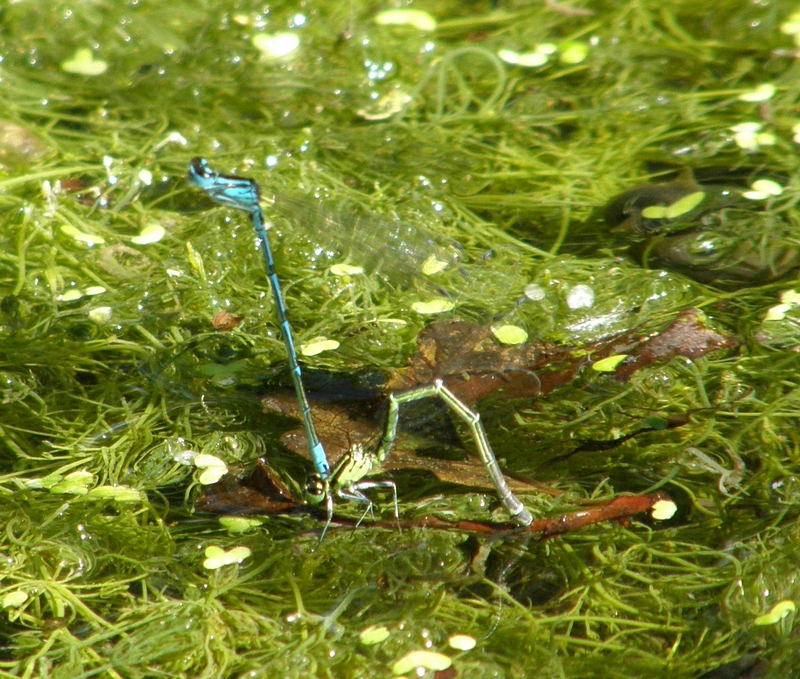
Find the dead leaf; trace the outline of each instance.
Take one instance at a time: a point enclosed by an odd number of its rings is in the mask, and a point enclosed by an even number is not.
[[[233,329],[244,320],[244,316],[236,315],[225,311],[219,312],[212,318],[212,325],[216,331],[228,331]]]

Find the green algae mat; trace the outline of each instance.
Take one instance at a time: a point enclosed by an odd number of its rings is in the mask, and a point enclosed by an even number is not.
[[[0,611],[0,677],[216,678],[297,677],[658,677],[722,679],[790,676],[800,661],[795,621],[800,557],[800,281],[800,107],[800,4],[728,0],[533,0],[397,2],[36,2],[21,0],[0,7]],[[403,405],[401,436],[363,502],[336,497],[332,522],[302,499],[312,466],[294,402],[281,333],[256,238],[246,214],[213,203],[184,179],[195,156],[220,172],[257,180],[317,428],[331,459],[375,443],[388,393],[442,379],[481,419],[512,489],[544,529],[514,532],[476,454],[468,429],[435,399]]]

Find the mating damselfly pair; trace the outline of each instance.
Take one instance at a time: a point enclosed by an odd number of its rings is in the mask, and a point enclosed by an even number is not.
[[[438,378],[429,384],[388,394],[389,407],[382,436],[370,450],[360,445],[352,446],[332,470],[315,428],[308,399],[306,394],[284,299],[267,233],[267,224],[261,206],[261,196],[258,184],[252,179],[221,174],[210,169],[205,159],[195,158],[189,166],[188,180],[220,205],[247,212],[258,235],[288,358],[292,379],[315,469],[306,486],[306,497],[309,502],[326,504],[329,524],[332,517],[334,495],[371,504],[362,491],[379,486],[395,488],[390,481],[373,481],[366,478],[377,470],[390,454],[396,439],[401,404],[438,396],[455,415],[466,423],[482,461],[501,501],[514,521],[525,527],[532,522],[531,514],[511,491],[502,473],[478,414],[469,408]],[[398,514],[395,490],[395,513]]]

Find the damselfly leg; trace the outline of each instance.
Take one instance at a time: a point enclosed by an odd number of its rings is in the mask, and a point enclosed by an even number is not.
[[[430,384],[404,391],[391,393],[388,398],[389,406],[383,435],[373,451],[366,451],[362,445],[354,446],[340,461],[328,479],[324,480],[317,475],[312,476],[306,487],[306,498],[311,503],[326,502],[328,517],[323,536],[333,517],[333,496],[368,503],[367,514],[372,504],[362,491],[376,487],[392,487],[395,500],[395,514],[400,515],[394,482],[363,481],[366,477],[375,472],[390,454],[396,441],[401,404],[439,396],[451,412],[466,423],[482,461],[500,499],[513,521],[524,527],[532,523],[532,515],[510,489],[500,468],[478,413],[470,409],[439,379]]]

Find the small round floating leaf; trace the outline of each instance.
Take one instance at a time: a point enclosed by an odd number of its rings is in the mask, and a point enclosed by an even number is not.
[[[105,244],[105,240],[101,237],[96,235],[83,232],[71,225],[63,225],[59,228],[63,233],[71,237],[75,240],[90,245]]]
[[[763,83],[755,88],[754,90],[744,93],[738,96],[739,100],[747,102],[762,102],[768,100],[774,96],[776,89],[774,85],[770,83]]]
[[[784,189],[780,184],[774,181],[766,179],[760,179],[755,181],[751,184],[751,188],[756,191],[772,196],[778,196],[782,194]]]
[[[209,467],[202,471],[198,479],[201,485],[211,485],[217,483],[228,471],[226,467]]]
[[[215,546],[210,546],[205,549],[204,553],[207,558],[204,560],[203,565],[206,569],[213,570],[220,568],[225,565],[225,552],[222,548]]]
[[[673,517],[677,510],[677,505],[671,500],[659,500],[651,507],[651,515],[654,520],[668,520]]]
[[[568,42],[561,46],[561,52],[559,59],[562,63],[570,65],[581,63],[585,60],[588,54],[589,48],[586,43],[576,42]]]
[[[226,552],[225,556],[226,564],[240,563],[251,556],[252,552],[247,546],[238,546]]]
[[[342,277],[347,276],[363,274],[364,270],[362,267],[345,264],[336,264],[330,267],[330,272],[334,275]]]
[[[617,366],[625,360],[629,356],[625,354],[620,354],[616,355],[613,355],[599,360],[592,364],[592,369],[598,372],[612,372],[616,370]]]
[[[235,534],[246,533],[263,524],[264,520],[259,518],[235,516],[225,516],[218,519],[219,523],[227,529],[229,533]]]
[[[767,312],[764,319],[766,321],[776,321],[783,320],[787,312],[791,309],[793,305],[784,303],[773,306]]]
[[[452,662],[451,658],[443,654],[430,651],[419,650],[410,652],[394,663],[392,667],[392,673],[396,676],[415,671],[418,667],[426,670],[441,671],[445,670],[451,666]]]
[[[58,300],[66,302],[74,301],[83,297],[83,293],[80,289],[73,288],[58,296]]]
[[[425,302],[414,302],[410,307],[417,313],[425,315],[433,315],[446,312],[452,310],[455,305],[449,299],[443,298],[438,298]]]
[[[522,344],[528,340],[528,332],[524,328],[517,326],[508,324],[503,326],[492,327],[492,332],[498,341],[506,345],[515,345]]]
[[[759,143],[760,131],[763,127],[763,123],[753,122],[743,122],[728,129],[734,132],[734,139],[739,147],[748,150],[753,150],[758,148]]]
[[[215,483],[227,473],[228,469],[224,461],[212,455],[204,454],[198,454],[194,459],[195,466],[203,470],[199,477],[199,482],[203,485],[209,485]]]
[[[314,356],[326,351],[330,351],[338,349],[340,345],[338,341],[328,339],[324,337],[317,337],[306,344],[300,345],[300,353],[305,356]]]
[[[426,275],[433,275],[442,271],[448,267],[448,262],[439,259],[434,255],[430,255],[425,261],[422,266],[422,273]]]
[[[781,294],[781,302],[784,304],[790,304],[793,306],[800,304],[800,292],[797,292],[797,290],[784,290]]]
[[[261,55],[261,59],[267,61],[279,61],[291,55],[300,45],[300,38],[295,32],[281,32],[280,33],[270,34],[260,33],[253,36],[251,42],[259,51]]]
[[[467,635],[460,634],[451,636],[448,640],[448,643],[450,647],[457,650],[466,651],[473,649],[477,643],[474,637]]]
[[[789,35],[800,35],[800,12],[795,12],[790,15],[787,21],[780,25],[780,31]]]
[[[644,208],[641,212],[642,216],[649,219],[674,219],[690,212],[702,203],[706,195],[705,192],[699,191],[685,195],[674,203],[668,206],[655,205]]]
[[[763,128],[763,123],[749,121],[747,122],[743,122],[729,128],[732,131],[736,133],[754,133],[759,131]]]
[[[151,223],[145,227],[138,236],[131,238],[131,242],[140,245],[145,245],[155,243],[159,241],[164,237],[166,230],[159,224],[155,223]]]
[[[95,59],[92,50],[85,48],[77,50],[71,58],[66,60],[61,63],[62,70],[69,73],[88,76],[97,76],[105,73],[108,67],[108,63],[100,59]]]
[[[533,283],[526,286],[524,292],[526,298],[532,301],[539,301],[543,300],[546,296],[546,292],[544,288],[537,284]]]
[[[374,625],[364,628],[359,634],[359,642],[367,646],[381,643],[387,639],[390,635],[389,629],[384,626],[378,625]]]
[[[759,626],[772,625],[777,623],[791,613],[795,612],[796,606],[792,600],[785,600],[780,602],[779,602],[766,614],[758,617],[754,620],[754,624]]]
[[[525,67],[536,67],[541,66],[547,63],[549,59],[548,55],[538,51],[521,53],[506,49],[502,49],[497,52],[498,57],[503,61],[510,64]]]
[[[775,144],[778,138],[772,133],[763,132],[765,133],[759,133],[756,138],[756,143],[759,145],[765,145],[769,146]]]
[[[750,200],[765,200],[771,197],[778,196],[783,193],[783,187],[779,184],[771,180],[762,179],[754,181],[751,185],[752,190],[743,192],[743,196]]]
[[[669,219],[674,219],[690,212],[703,202],[706,195],[704,191],[697,191],[684,196],[667,207],[665,217]]]
[[[193,459],[194,464],[199,468],[222,467],[226,467],[226,463],[221,459],[215,456],[203,453],[196,455]]]
[[[781,302],[787,304],[796,305],[800,305],[800,295],[797,291],[792,289],[793,290],[787,290],[781,293],[780,298]]]
[[[89,317],[96,325],[101,326],[108,324],[110,322],[112,315],[112,308],[109,306],[101,306],[89,310],[88,315]]]
[[[642,209],[641,214],[644,217],[648,219],[662,219],[666,218],[667,210],[666,206],[657,205],[653,205]]]
[[[248,547],[242,546],[236,547],[226,552],[226,551],[219,547],[213,545],[206,548],[204,552],[206,558],[203,564],[205,568],[212,570],[217,569],[223,566],[241,562],[245,559],[251,556],[252,552]]]
[[[28,600],[29,596],[25,591],[18,589],[19,590],[14,590],[5,594],[0,602],[0,606],[7,609],[7,607],[16,608],[24,604]]]
[[[375,16],[375,23],[382,25],[387,25],[410,26],[421,31],[432,31],[436,29],[437,25],[436,19],[429,13],[421,10],[411,9],[398,9],[394,10],[388,10],[381,12]]]

